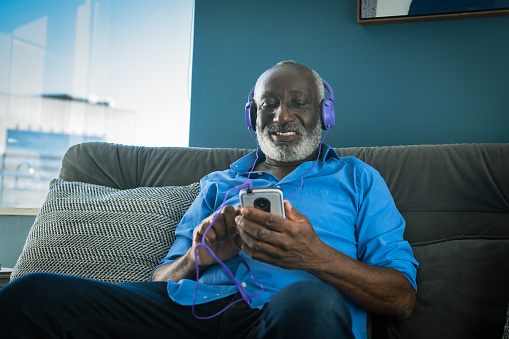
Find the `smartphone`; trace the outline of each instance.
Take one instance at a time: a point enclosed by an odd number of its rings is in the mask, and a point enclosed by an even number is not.
[[[245,189],[241,190],[239,194],[242,207],[249,206],[254,207],[259,209],[279,216],[284,218],[285,217],[283,201],[283,191],[278,187],[268,187],[264,188],[252,188],[251,190]]]

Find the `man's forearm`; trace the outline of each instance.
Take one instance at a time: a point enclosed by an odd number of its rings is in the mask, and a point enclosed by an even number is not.
[[[151,281],[166,281],[170,280],[174,282],[178,282],[183,279],[196,280],[196,268],[193,254],[191,248],[185,254],[177,259],[173,262],[160,266],[153,272],[152,276]]]
[[[407,318],[411,313],[415,307],[416,297],[415,291],[406,277],[400,272],[394,269],[377,267],[365,264],[355,260],[329,246],[327,252],[315,266],[306,268],[307,271],[332,285],[367,310],[378,313],[398,318]]]

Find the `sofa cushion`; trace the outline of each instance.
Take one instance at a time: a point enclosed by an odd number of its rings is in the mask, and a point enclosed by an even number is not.
[[[416,244],[413,247],[414,255],[420,264],[417,274],[417,305],[411,317],[401,321],[386,319],[375,316],[373,322],[374,333],[381,332],[376,338],[411,338],[415,339],[442,338],[501,338],[506,317],[507,306],[509,298],[509,237],[483,238],[464,237]],[[379,321],[385,320],[385,324]]]
[[[51,182],[48,195],[30,231],[21,255],[16,264],[11,278],[15,279],[23,275],[34,272],[48,272],[72,275],[111,282],[144,281],[148,280],[152,271],[167,253],[175,238],[174,232],[183,215],[199,192],[199,184],[195,183],[185,186],[145,187],[123,190],[78,182],[69,182],[56,179]]]

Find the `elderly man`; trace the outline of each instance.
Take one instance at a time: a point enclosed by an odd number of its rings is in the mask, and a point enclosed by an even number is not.
[[[228,338],[366,338],[366,310],[404,319],[411,314],[416,302],[415,279],[417,265],[409,245],[402,237],[405,223],[396,208],[384,181],[373,168],[352,157],[340,158],[331,147],[321,144],[323,88],[322,79],[314,70],[292,61],[284,61],[264,72],[257,81],[254,93],[255,127],[262,153],[258,158],[254,152],[233,163],[230,170],[212,173],[202,179],[200,193],[177,228],[177,239],[167,256],[153,272],[151,282],[111,284],[72,277],[38,274],[21,278],[6,287],[0,294],[0,304],[12,303],[23,294],[22,308],[2,307],[0,318],[9,330],[19,328],[20,337],[114,337],[161,336],[179,338],[211,337]],[[254,187],[280,187],[288,199],[284,203],[286,219],[251,207],[240,208],[238,194],[226,194],[233,188],[243,184],[249,176]]]

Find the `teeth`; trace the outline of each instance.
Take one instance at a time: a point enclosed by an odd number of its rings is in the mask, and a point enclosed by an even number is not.
[[[288,136],[293,135],[296,133],[294,132],[276,132],[276,134],[283,136]]]

